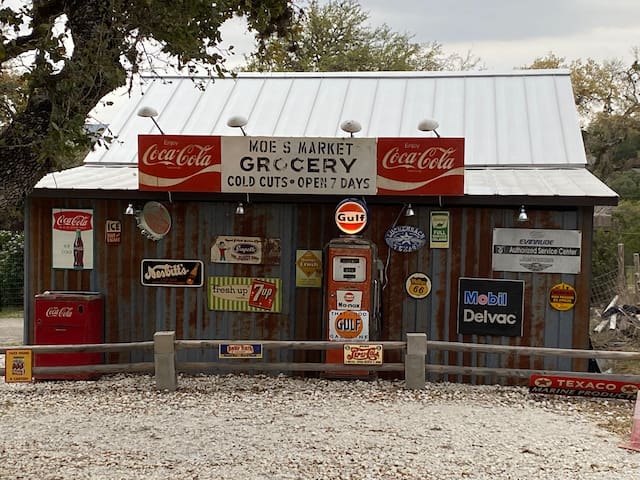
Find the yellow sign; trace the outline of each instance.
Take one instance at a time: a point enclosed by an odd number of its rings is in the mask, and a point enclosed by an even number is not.
[[[18,382],[32,382],[32,350],[6,350],[5,355],[5,383]]]
[[[311,287],[320,288],[322,285],[322,251],[318,250],[296,250],[296,287]]]
[[[549,295],[549,304],[555,309],[561,311],[566,311],[571,309],[575,306],[577,294],[573,286],[565,283],[559,283],[550,288]]]
[[[382,344],[369,344],[359,343],[357,344],[345,344],[343,347],[343,363],[346,364],[371,365],[382,365],[383,361],[383,348]]]
[[[405,283],[405,287],[408,294],[413,298],[418,299],[422,299],[427,297],[431,291],[431,282],[429,278],[426,274],[417,272],[410,275],[407,279]]]

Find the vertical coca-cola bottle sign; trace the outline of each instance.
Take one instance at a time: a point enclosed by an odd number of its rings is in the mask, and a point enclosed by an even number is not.
[[[53,268],[82,270],[93,268],[93,209],[53,209],[52,214],[52,258]]]

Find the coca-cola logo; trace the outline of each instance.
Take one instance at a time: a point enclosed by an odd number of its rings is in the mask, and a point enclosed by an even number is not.
[[[214,160],[212,155],[213,145],[209,145],[189,144],[181,146],[178,142],[172,141],[166,141],[161,145],[156,143],[149,146],[142,154],[142,162],[147,166],[163,165],[177,168],[188,167],[207,167],[213,164]]]
[[[392,169],[403,168],[409,170],[451,170],[455,165],[455,157],[456,149],[449,147],[429,147],[422,151],[415,151],[401,150],[396,146],[387,151],[382,158],[382,166],[386,169]]]
[[[57,230],[66,231],[77,231],[75,230],[87,231],[92,229],[92,214],[84,211],[68,210],[62,210],[53,213],[53,228]]]
[[[48,318],[56,317],[57,318],[71,318],[73,314],[73,307],[67,307],[51,306],[46,310],[45,315]]]

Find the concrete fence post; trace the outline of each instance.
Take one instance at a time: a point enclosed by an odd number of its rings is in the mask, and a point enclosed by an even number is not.
[[[175,391],[177,387],[176,360],[175,355],[175,331],[159,331],[154,334],[154,361],[155,367],[156,389],[163,390]]]
[[[425,385],[425,368],[427,349],[427,339],[425,333],[407,333],[407,350],[405,358],[405,388],[410,389],[422,389]]]

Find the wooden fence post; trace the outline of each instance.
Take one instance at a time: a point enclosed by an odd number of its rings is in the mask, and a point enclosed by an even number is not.
[[[161,331],[154,334],[154,361],[155,367],[156,389],[163,390],[175,391],[177,388],[177,381],[175,351],[175,331]]]
[[[427,339],[425,333],[407,333],[407,350],[405,358],[405,388],[410,389],[422,389],[425,385],[425,368],[427,349]]]

